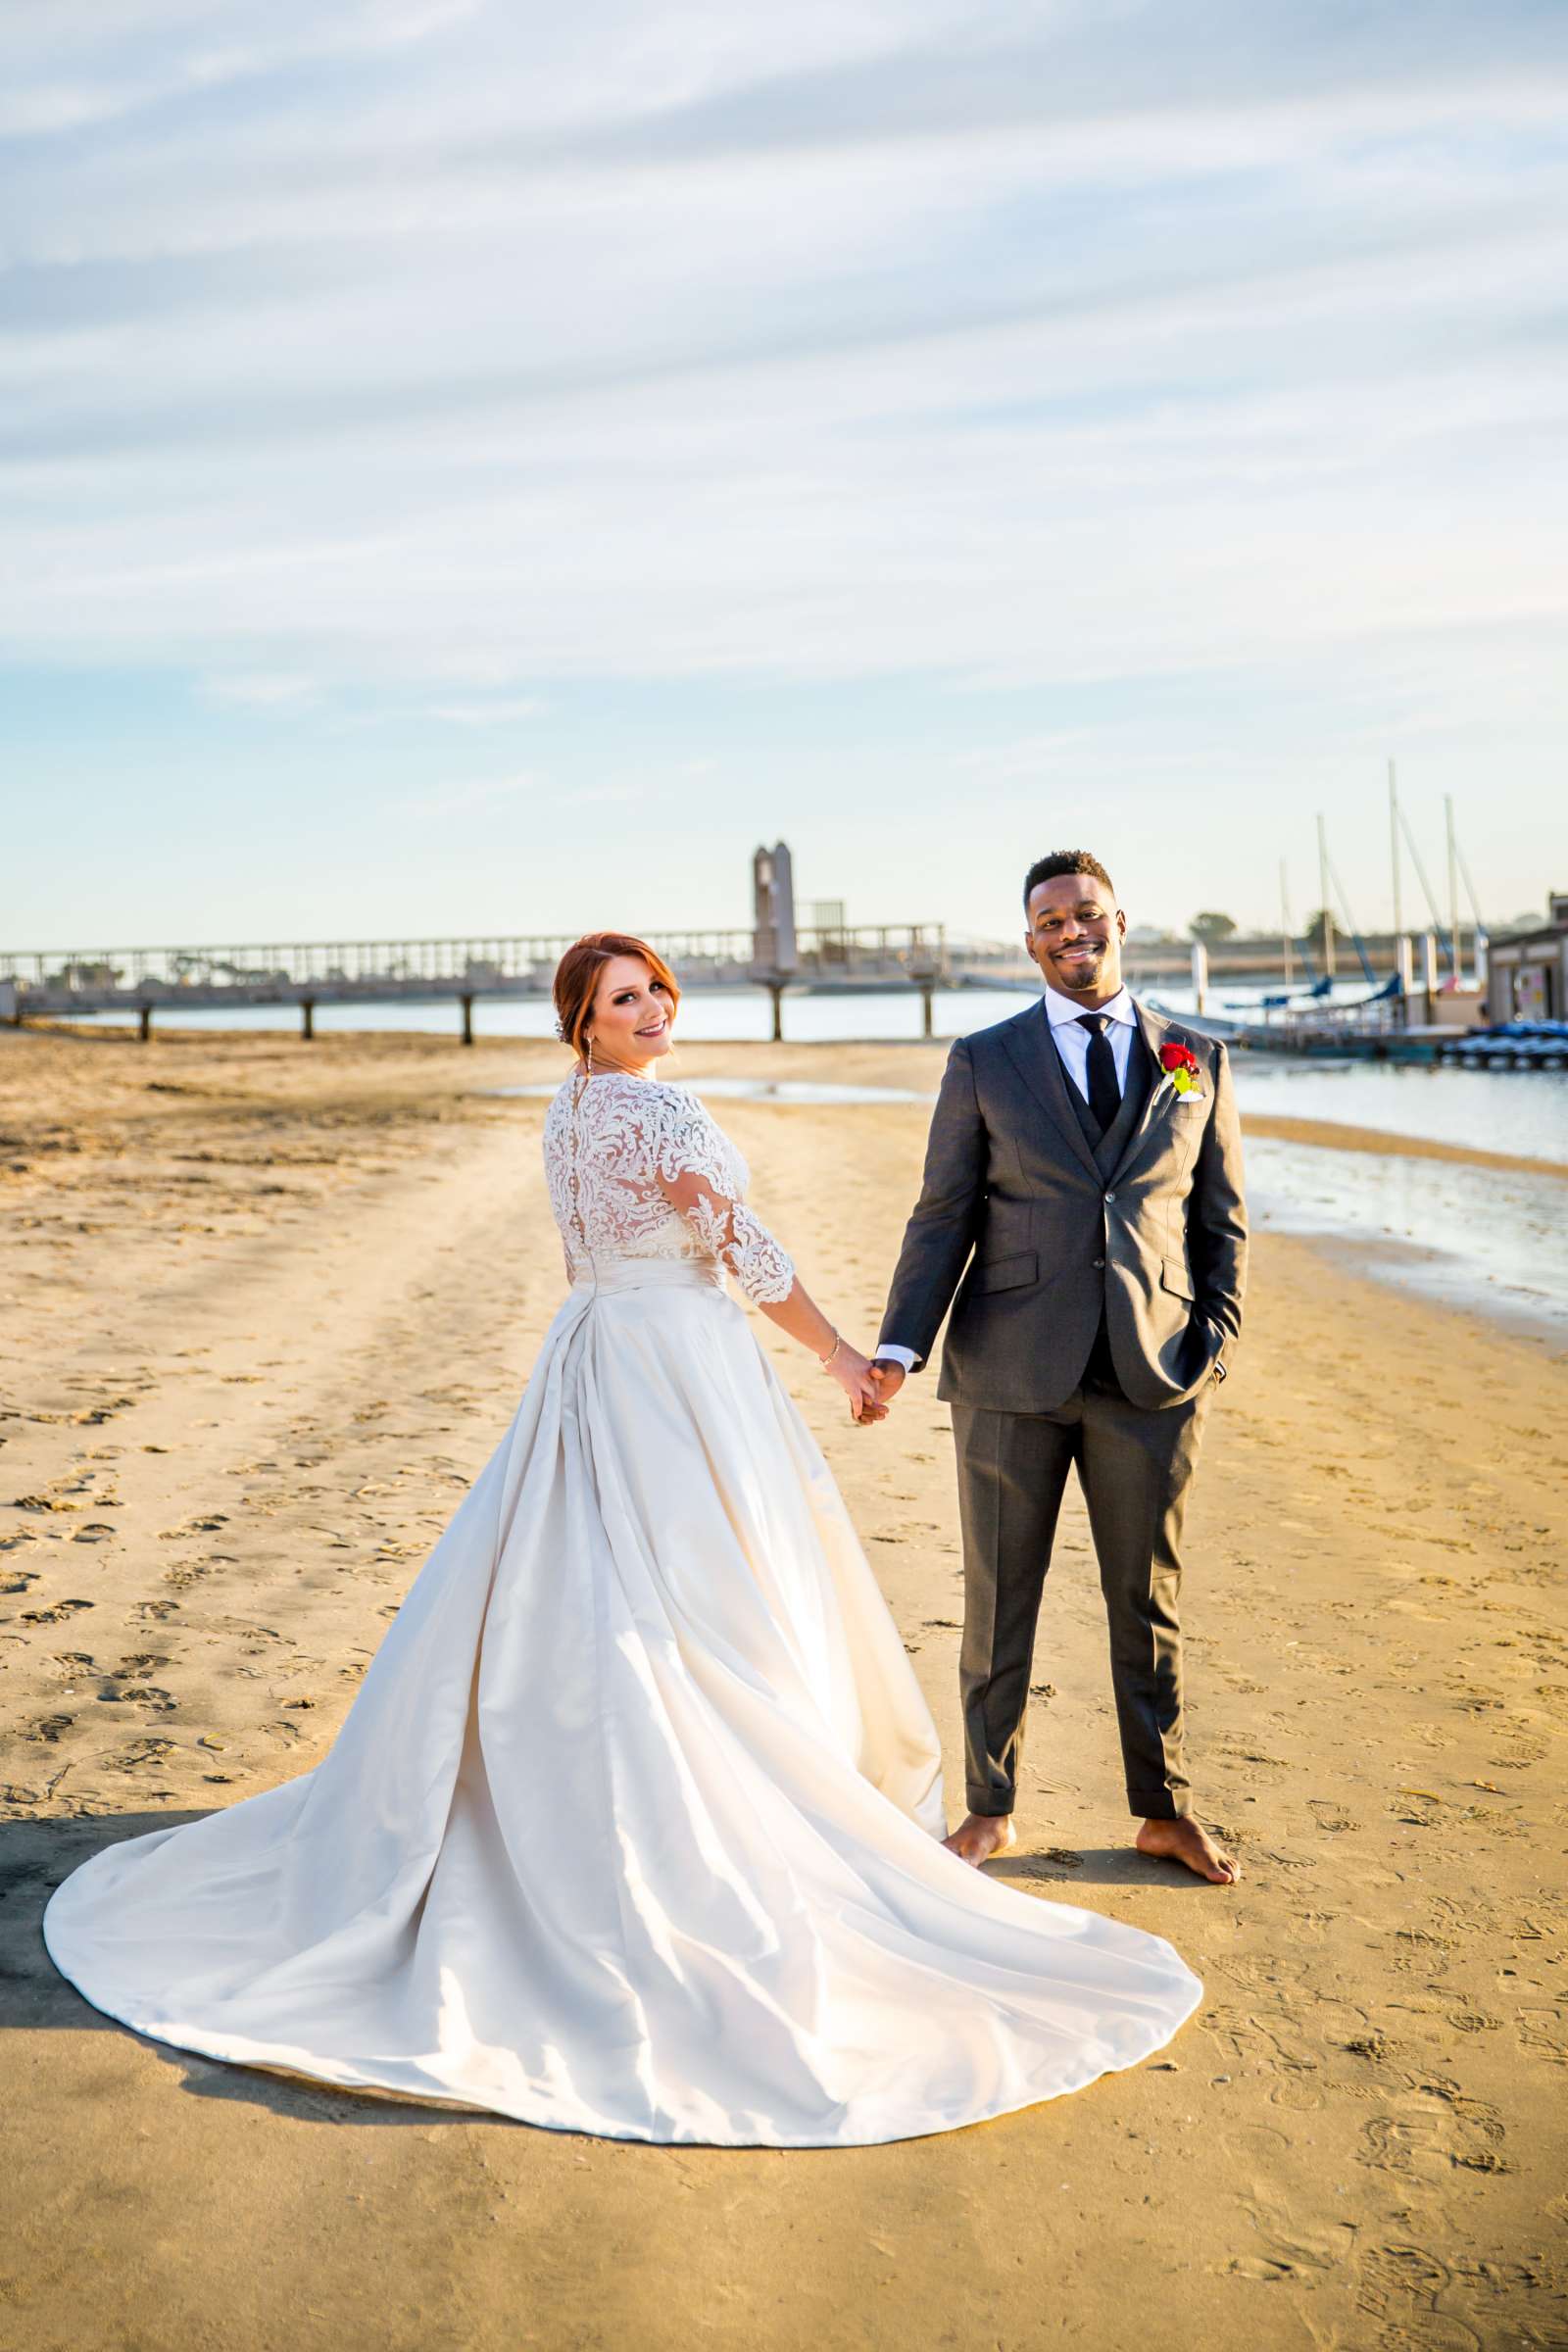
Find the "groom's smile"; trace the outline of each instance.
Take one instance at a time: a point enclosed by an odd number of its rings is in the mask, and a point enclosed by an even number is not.
[[[1097,969],[1103,957],[1103,942],[1090,939],[1070,944],[1052,952],[1052,960],[1058,970],[1066,974],[1071,982],[1079,975]]]

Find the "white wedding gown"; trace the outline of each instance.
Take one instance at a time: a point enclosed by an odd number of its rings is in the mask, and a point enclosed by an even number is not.
[[[1109,1919],[1009,1890],[943,1849],[939,1746],[928,1710],[822,1456],[723,1286],[726,1267],[756,1300],[789,1293],[791,1261],[744,1205],[745,1167],[684,1088],[614,1075],[567,1083],[548,1111],[545,1157],[572,1282],[514,1421],[408,1593],[332,1748],[311,1773],[201,1820],[107,1846],[64,1882],[44,1919],[51,1957],[96,2007],[154,2038],[208,2056],[466,2105],[548,2126],[638,2140],[786,2147],[868,2143],[942,2132],[1072,2090],[1163,2046],[1195,2008],[1201,1986],[1168,1943]]]

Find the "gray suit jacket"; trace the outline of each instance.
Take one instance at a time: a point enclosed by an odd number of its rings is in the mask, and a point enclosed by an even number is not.
[[[1116,1375],[1129,1401],[1152,1410],[1179,1403],[1201,1388],[1239,1334],[1248,1240],[1240,1135],[1225,1047],[1136,1005],[1140,1029],[1152,1063],[1151,1092],[1129,1103],[1097,1154],[1052,1037],[1045,1003],[953,1046],[933,1117],[920,1197],[908,1222],[882,1327],[883,1336],[926,1358],[952,1306],[938,1394],[981,1410],[1053,1412],[1082,1379],[1103,1312]],[[1189,1046],[1199,1064],[1198,1091],[1184,1100],[1159,1068],[1159,1050],[1169,1040]]]

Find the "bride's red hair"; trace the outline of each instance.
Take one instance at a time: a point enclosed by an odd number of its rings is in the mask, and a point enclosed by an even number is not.
[[[677,981],[665,960],[641,938],[612,930],[585,934],[561,958],[554,977],[553,996],[561,1040],[580,1056],[601,971],[606,963],[617,956],[634,956],[644,961],[655,980],[662,982],[670,994],[672,1016],[681,996]]]

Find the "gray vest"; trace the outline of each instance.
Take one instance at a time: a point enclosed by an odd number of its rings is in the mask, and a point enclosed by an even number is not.
[[[1102,1130],[1091,1107],[1063,1064],[1062,1072],[1065,1091],[1102,1179],[1107,1180],[1115,1168],[1142,1116],[1153,1080],[1153,1060],[1137,1026],[1131,1030],[1131,1046],[1119,1111],[1109,1130]]]

